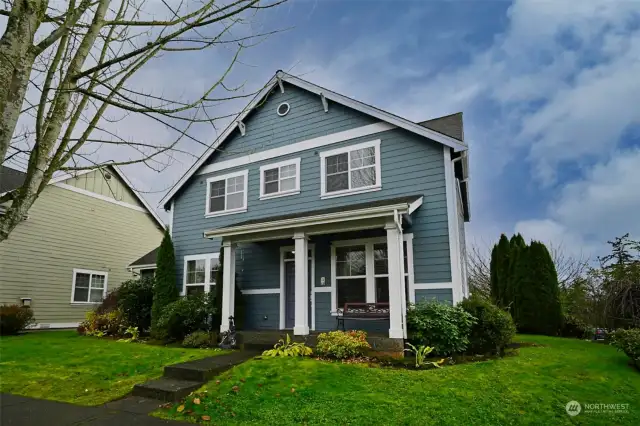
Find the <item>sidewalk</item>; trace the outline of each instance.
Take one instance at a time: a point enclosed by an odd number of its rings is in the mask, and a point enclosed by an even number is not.
[[[149,426],[170,425],[179,425],[185,423],[158,419],[147,414],[156,409],[161,402],[137,397],[130,397],[100,406],[91,407],[81,406],[66,403],[36,399],[8,394],[0,394],[0,426],[40,426],[44,425],[51,426],[84,425],[100,426],[121,425]]]

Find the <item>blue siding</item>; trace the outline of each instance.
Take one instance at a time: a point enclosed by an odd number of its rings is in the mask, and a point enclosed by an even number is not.
[[[245,323],[244,328],[248,330],[273,329],[279,329],[279,294],[264,294],[262,295],[243,295],[243,299],[245,304]]]
[[[202,238],[204,231],[248,220],[325,208],[346,206],[359,203],[409,195],[424,195],[424,203],[413,215],[413,225],[406,231],[413,233],[415,283],[451,282],[443,150],[442,145],[400,129],[394,129],[385,132],[240,167],[235,170],[249,170],[248,181],[248,212],[205,219],[206,179],[214,174],[194,176],[176,196],[173,215],[173,236],[177,265],[177,285],[182,286],[184,255],[220,252],[220,241]],[[243,138],[236,133],[209,161],[224,160],[313,138],[374,123],[373,118],[330,102],[329,113],[324,113],[319,97],[288,85],[283,95],[277,89],[263,105],[246,120],[247,132]],[[373,192],[324,200],[320,200],[320,165],[319,152],[375,139],[381,139],[381,156],[382,190]],[[245,289],[279,288],[279,246],[294,244],[291,240],[239,246],[237,257],[238,286]],[[296,157],[301,157],[301,194],[262,201],[259,200],[259,166]],[[320,277],[324,276],[329,286],[330,272],[328,242],[331,238],[350,239],[347,234],[333,236],[319,237],[310,242],[316,242],[316,285],[320,286]],[[291,110],[287,116],[279,117],[275,112],[277,105],[284,101],[290,102]],[[263,315],[256,314],[255,321],[261,324]],[[216,174],[228,174],[234,170],[229,168]],[[322,298],[330,294],[324,293],[316,296]],[[256,309],[261,310],[260,303],[255,303]],[[384,230],[377,230],[379,235],[384,235]]]
[[[453,303],[452,289],[424,289],[422,290],[416,290],[416,302],[429,301],[435,300],[439,302],[451,304]]]

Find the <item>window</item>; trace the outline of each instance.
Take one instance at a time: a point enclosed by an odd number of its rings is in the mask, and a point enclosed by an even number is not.
[[[206,216],[213,216],[232,213],[243,212],[247,210],[247,182],[248,170],[223,176],[214,177],[207,179],[207,193]]]
[[[332,299],[333,309],[341,310],[345,303],[389,303],[389,281],[388,252],[386,238],[374,238],[362,240],[335,242],[332,249],[334,278]],[[411,291],[413,284],[412,234],[405,234],[403,243],[404,259],[404,277],[405,295],[407,303],[412,302]]]
[[[209,292],[216,282],[216,274],[219,267],[218,259],[219,254],[208,254],[185,256],[184,261],[184,277],[182,294],[186,295]]]
[[[343,247],[336,247],[336,278],[337,300],[337,308],[342,309],[345,303],[351,303],[366,302],[366,270],[365,247],[366,246]]]
[[[321,197],[326,198],[381,189],[380,152],[380,140],[360,144],[321,153]]]
[[[289,160],[280,163],[267,165],[260,167],[261,180],[260,183],[260,199],[265,199],[297,194],[300,192],[300,158]]]
[[[79,269],[73,269],[73,275],[72,296],[71,303],[100,303],[106,294],[107,288],[107,272],[94,271]]]

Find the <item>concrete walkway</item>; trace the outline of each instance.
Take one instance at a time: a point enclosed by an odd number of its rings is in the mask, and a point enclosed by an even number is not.
[[[0,426],[69,426],[74,425],[111,426],[129,425],[142,426],[176,425],[185,424],[181,422],[164,420],[150,416],[147,414],[159,407],[160,402],[136,397],[131,397],[108,403],[102,406],[88,407],[59,402],[30,398],[7,394],[0,394]]]

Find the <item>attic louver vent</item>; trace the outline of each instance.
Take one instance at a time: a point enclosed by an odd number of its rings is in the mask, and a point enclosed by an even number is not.
[[[284,102],[279,105],[277,109],[277,114],[280,116],[284,116],[288,113],[290,109],[290,105],[288,103]]]

